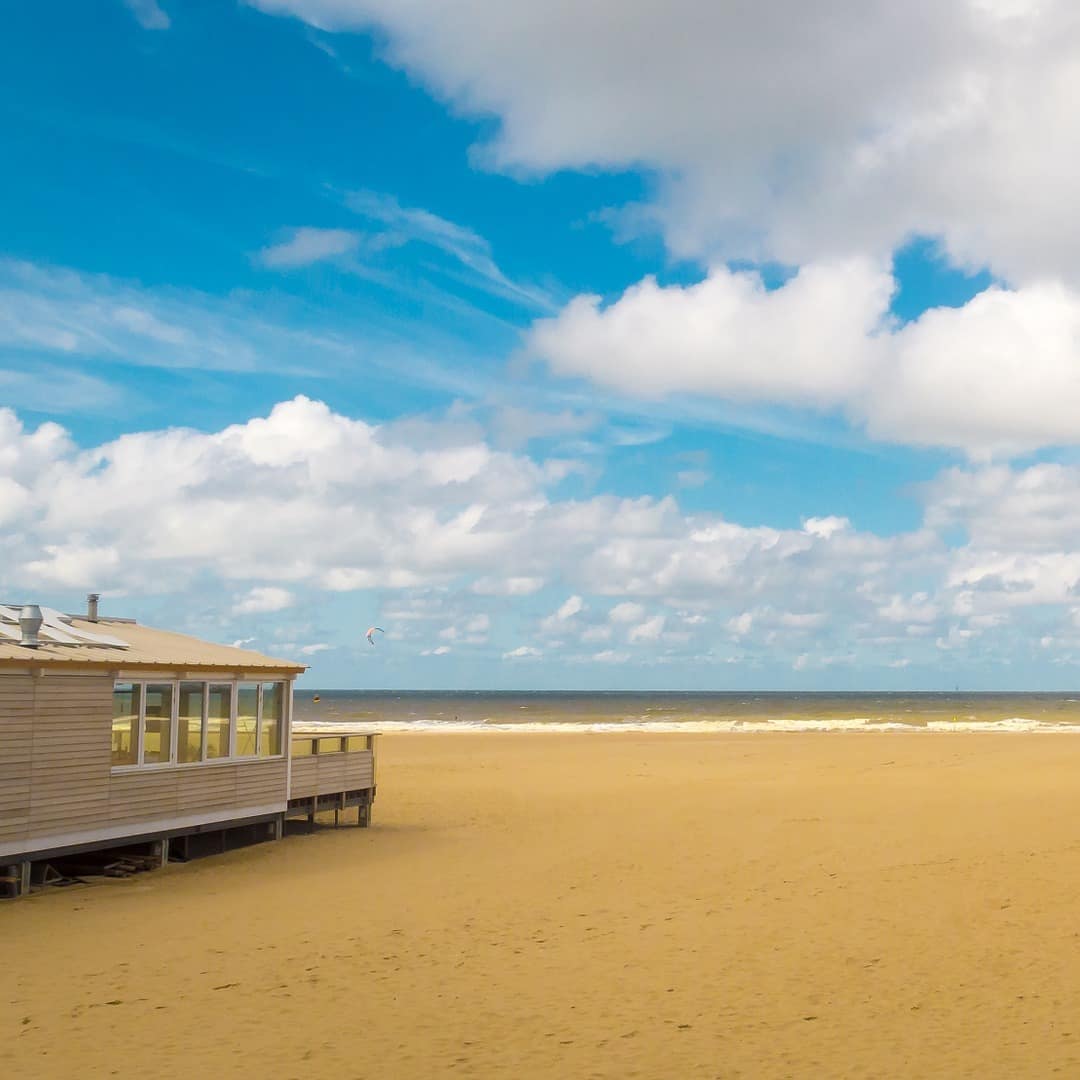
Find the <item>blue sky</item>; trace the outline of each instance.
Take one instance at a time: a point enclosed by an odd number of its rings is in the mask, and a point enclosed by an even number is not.
[[[4,593],[72,609],[93,588],[116,613],[309,661],[309,685],[504,688],[1071,687],[1080,661],[1080,557],[1071,520],[1080,486],[1080,310],[1070,198],[1080,159],[1070,119],[1067,9],[1055,3],[867,4],[851,49],[836,4],[737,16],[692,0],[625,10],[600,2],[578,16],[550,6],[384,4],[376,0],[267,0],[216,4],[110,0],[19,6],[5,12],[0,83],[6,166],[0,173],[0,579]],[[901,62],[903,41],[921,42],[919,63]],[[362,638],[371,622],[388,629],[374,650]]]

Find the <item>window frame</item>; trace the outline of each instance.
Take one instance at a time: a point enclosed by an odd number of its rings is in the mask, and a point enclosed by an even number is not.
[[[170,758],[170,763],[178,766],[195,765],[200,765],[216,759],[211,759],[207,757],[208,740],[209,688],[212,684],[206,680],[192,679],[180,679],[175,682],[176,691],[174,695],[176,699],[175,718],[176,734],[174,740],[174,751]],[[200,757],[196,760],[180,762],[179,757],[180,723],[179,706],[182,686],[196,684],[201,687]],[[187,730],[185,726],[185,740],[187,736]]]
[[[142,726],[144,722],[143,700],[145,692],[145,681],[126,679],[115,679],[113,686],[114,705],[113,717],[115,721],[115,696],[118,685],[133,688],[138,687],[138,708],[132,713],[126,714],[132,716],[130,737],[133,747],[135,761],[116,765],[110,760],[111,768],[115,770],[134,770],[142,767]],[[110,759],[112,753],[111,738],[110,736]]]
[[[139,707],[135,718],[133,735],[137,740],[135,763],[110,765],[111,773],[149,772],[286,760],[290,757],[288,733],[291,729],[292,680],[288,678],[259,677],[231,678],[206,676],[202,678],[114,678],[114,692],[118,685],[139,687]],[[156,762],[145,762],[146,687],[151,686],[171,686],[170,737],[169,760]],[[199,760],[182,762],[178,759],[180,685],[198,683],[203,687],[201,756]],[[229,686],[229,737],[228,756],[208,757],[210,686]],[[261,752],[263,721],[263,686],[272,683],[282,684],[281,733],[281,751],[277,754],[264,756]],[[255,724],[255,754],[239,756],[237,752],[239,687],[241,683],[257,686]]]

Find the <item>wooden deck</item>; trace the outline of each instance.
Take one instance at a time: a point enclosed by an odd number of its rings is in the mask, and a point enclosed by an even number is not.
[[[341,811],[355,806],[357,810],[357,824],[364,828],[370,824],[372,803],[375,797],[376,734],[364,731],[328,732],[324,729],[294,729],[292,736],[288,802],[286,816],[305,816],[312,825],[318,812],[334,810],[336,824]]]

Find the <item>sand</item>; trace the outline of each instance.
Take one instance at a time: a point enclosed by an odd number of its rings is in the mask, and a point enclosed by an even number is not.
[[[371,1078],[996,1077],[1080,1075],[1080,739],[1073,736],[879,734],[837,735],[394,735],[382,739],[374,828],[327,830],[122,880],[53,890],[0,906],[0,1074],[27,1077]]]

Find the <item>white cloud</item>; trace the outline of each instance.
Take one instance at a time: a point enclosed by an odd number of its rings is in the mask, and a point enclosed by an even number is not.
[[[65,587],[80,587],[86,583],[101,580],[114,580],[122,567],[121,557],[117,548],[110,544],[99,546],[90,545],[77,539],[64,543],[42,544],[42,558],[28,560],[24,565],[27,576],[32,580],[38,580]]]
[[[489,615],[481,613],[467,618],[460,625],[456,624],[448,626],[439,631],[438,635],[441,640],[475,645],[486,643],[491,625]]]
[[[171,26],[171,21],[168,15],[155,0],[123,0],[142,28],[149,30],[165,30]]]
[[[820,518],[808,518],[804,523],[804,531],[811,535],[827,539],[837,533],[850,527],[850,522],[846,517],[828,516]]]
[[[658,640],[663,632],[666,621],[666,617],[662,615],[656,615],[635,626],[628,632],[628,642],[635,643],[652,642]]]
[[[49,365],[33,368],[36,378],[45,378],[58,362],[85,362],[88,358],[170,369],[200,369],[236,372],[301,370],[297,357],[315,357],[325,369],[354,354],[352,347],[332,337],[308,333],[261,319],[249,304],[221,300],[190,290],[144,288],[135,283],[0,257],[0,347],[49,358]],[[93,377],[76,371],[56,380],[61,408],[71,408],[67,394],[88,392],[99,401],[111,392]],[[0,375],[0,387],[18,378],[7,371]],[[23,397],[29,391],[14,381],[16,392]],[[75,390],[66,392],[63,385],[70,380]]]
[[[630,601],[626,601],[613,606],[609,612],[609,619],[612,623],[621,624],[638,622],[644,615],[644,607],[640,604]]]
[[[520,646],[502,654],[502,659],[534,659],[543,656],[541,650],[531,646]]]
[[[808,630],[820,628],[829,618],[826,613],[816,612],[805,613],[799,612],[783,612],[778,617],[779,624],[788,628],[799,630]]]
[[[125,397],[123,392],[100,378],[50,364],[36,364],[30,369],[0,369],[0,397],[7,405],[53,415],[115,410],[121,407]]]
[[[258,261],[268,268],[277,269],[289,269],[306,266],[313,263],[352,252],[358,245],[359,237],[351,231],[340,229],[301,227],[292,230],[291,236],[277,244],[263,249],[258,255]]]
[[[473,582],[471,586],[472,591],[481,595],[508,596],[528,596],[538,591],[544,586],[544,579],[539,577],[512,577],[503,579],[487,577],[482,577]]]
[[[738,524],[711,513],[686,514],[673,498],[554,498],[543,463],[495,450],[455,423],[371,425],[299,397],[243,424],[206,433],[179,429],[138,433],[81,450],[54,423],[26,430],[10,410],[0,408],[0,594],[91,589],[147,598],[170,596],[169,604],[216,614],[225,640],[252,614],[332,605],[329,589],[378,589],[379,619],[420,653],[452,644],[513,653],[514,639],[545,629],[545,656],[590,663],[575,651],[585,642],[621,656],[613,641],[664,642],[663,661],[718,655],[733,636],[745,664],[792,664],[803,652],[817,671],[824,657],[848,657],[855,643],[866,662],[932,662],[936,642],[991,663],[1025,640],[1054,639],[1053,658],[1080,650],[1080,632],[1071,615],[1080,605],[1080,466],[948,469],[919,493],[927,505],[924,527],[885,538],[821,517],[789,530]],[[563,591],[557,610],[545,617],[528,590],[500,594],[496,611],[476,581],[542,580]],[[354,620],[341,642],[320,621],[319,627],[289,629],[291,641],[356,644]],[[960,531],[967,535],[951,551],[941,537]]]
[[[676,482],[680,487],[685,488],[700,487],[707,483],[710,477],[708,471],[697,469],[683,470],[676,473]]]
[[[233,604],[232,612],[238,615],[277,612],[293,605],[294,599],[292,593],[285,589],[272,586],[253,587],[246,595]]]
[[[563,602],[556,611],[541,621],[541,629],[549,633],[553,632],[562,633],[567,623],[584,610],[585,606],[582,596],[572,595]]]
[[[656,398],[678,393],[709,394],[722,399],[843,412],[879,440],[962,449],[973,457],[1012,454],[1051,445],[1080,443],[1080,378],[1080,294],[1060,284],[1040,282],[1013,290],[992,286],[961,307],[932,309],[901,328],[887,314],[893,284],[890,274],[862,260],[805,267],[783,286],[767,292],[756,272],[715,269],[698,285],[660,287],[650,279],[627,290],[617,301],[602,309],[595,297],[577,297],[557,317],[538,321],[530,332],[529,347],[558,374],[581,376],[630,395]]]
[[[573,595],[566,600],[556,611],[555,616],[559,621],[566,621],[582,611],[585,605],[581,597],[577,595]]]
[[[601,167],[655,171],[654,202],[622,214],[661,227],[674,254],[695,257],[709,272],[696,286],[662,288],[647,278],[606,308],[594,296],[579,296],[532,330],[529,347],[559,374],[579,376],[632,395],[709,394],[730,402],[803,407],[844,414],[876,439],[961,449],[974,457],[1014,454],[1045,446],[1077,444],[1080,351],[1080,218],[1065,212],[1080,181],[1080,129],[1072,119],[1080,82],[1080,24],[1066,0],[869,1],[854,9],[838,0],[735,7],[698,0],[622,5],[606,0],[583,11],[564,5],[508,5],[485,0],[451,8],[425,0],[252,0],[266,11],[294,14],[326,29],[379,29],[389,58],[463,113],[499,120],[485,155],[489,165],[517,172]],[[917,235],[939,238],[945,254],[963,267],[988,267],[1011,287],[994,287],[960,308],[931,311],[904,328],[890,323],[888,258],[900,245]],[[465,229],[366,193],[357,204],[387,229],[424,237],[495,283],[502,279],[484,244]],[[783,287],[768,291],[753,272],[727,269],[730,260],[779,263],[799,270]]]
[[[439,216],[426,209],[403,206],[393,195],[370,191],[355,191],[346,196],[346,206],[355,213],[380,227],[381,231],[370,242],[375,249],[418,243],[438,250],[459,265],[462,276],[469,284],[532,309],[551,309],[551,300],[542,290],[516,282],[507,277],[495,262],[488,242],[476,232]]]
[[[519,406],[501,405],[494,410],[491,424],[495,441],[502,447],[519,448],[534,440],[579,435],[597,426],[601,419],[594,413],[583,413],[565,410],[555,413],[523,408]]]
[[[589,659],[596,663],[617,665],[627,662],[630,658],[630,654],[614,650],[603,650],[592,655]]]
[[[937,604],[931,602],[924,591],[907,598],[893,594],[885,604],[878,607],[878,614],[882,619],[899,623],[926,623],[935,621],[940,616],[940,610]]]
[[[877,377],[865,410],[868,431],[878,437],[925,445],[951,445],[985,453],[1019,451],[1080,441],[1080,378],[1080,295],[1058,283],[1039,282],[1015,291],[994,287],[981,293],[961,308],[929,310],[894,336],[891,362]]]
[[[660,178],[658,201],[636,216],[661,223],[674,252],[724,258],[768,258],[795,265],[854,250],[880,257],[912,233],[942,234],[957,257],[996,268],[1012,279],[1048,272],[1076,274],[1080,223],[1062,212],[1080,181],[1080,133],[1073,122],[1080,29],[1066,0],[1032,3],[869,0],[855,7],[837,0],[809,5],[790,0],[764,5],[729,5],[693,0],[627,5],[608,0],[587,6],[516,4],[477,0],[463,7],[418,0],[251,0],[266,11],[295,14],[324,29],[366,29],[376,25],[386,36],[386,56],[460,111],[500,121],[485,158],[495,168],[544,172],[589,167],[656,169]]]
[[[894,285],[888,271],[860,260],[804,268],[780,289],[766,290],[758,273],[716,267],[704,281],[690,286],[661,287],[651,278],[629,288],[617,302],[601,310],[597,296],[578,296],[555,318],[537,322],[530,333],[530,349],[547,360],[556,374],[582,375],[609,387],[640,396],[658,396],[674,392],[703,392],[741,401],[773,401],[794,405],[834,406],[863,384],[868,343],[883,321]]]

